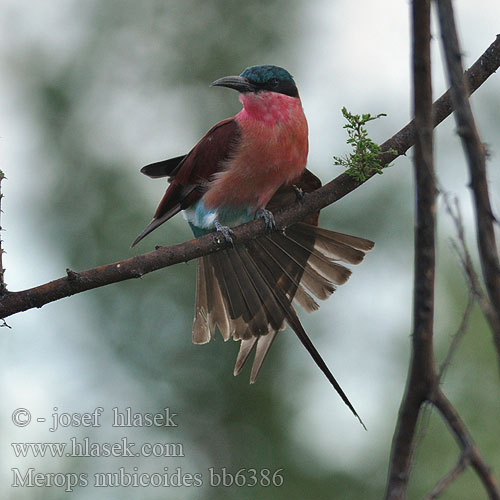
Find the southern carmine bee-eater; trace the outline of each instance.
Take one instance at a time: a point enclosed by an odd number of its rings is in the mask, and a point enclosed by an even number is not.
[[[238,90],[243,109],[233,117],[220,122],[210,129],[188,154],[144,166],[141,172],[153,178],[169,177],[169,185],[149,225],[136,239],[132,246],[181,210],[196,237],[217,230],[226,239],[231,239],[231,227],[263,217],[270,232],[244,245],[237,245],[198,259],[193,342],[199,344],[208,342],[214,334],[217,325],[225,341],[231,338],[242,341],[233,374],[238,374],[251,352],[256,349],[249,381],[255,381],[267,353],[277,333],[288,323],[349,408],[359,418],[354,408],[304,331],[292,303],[298,304],[310,313],[319,307],[312,295],[323,300],[348,279],[351,272],[337,261],[357,265],[374,245],[371,241],[323,229],[317,227],[318,213],[282,232],[270,231],[275,227],[272,211],[295,202],[302,191],[309,192],[322,185],[312,173],[305,169],[308,151],[308,128],[295,82],[290,74],[280,67],[265,65],[246,68],[240,75],[220,78],[211,84]]]

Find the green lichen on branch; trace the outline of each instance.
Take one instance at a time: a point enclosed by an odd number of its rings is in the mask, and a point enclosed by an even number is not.
[[[334,164],[342,166],[346,168],[346,173],[359,181],[364,181],[373,173],[382,173],[382,169],[390,165],[383,166],[379,156],[381,152],[381,147],[370,139],[365,126],[367,122],[374,120],[387,115],[383,113],[373,116],[369,114],[356,115],[351,113],[343,106],[342,113],[347,122],[343,128],[347,129],[348,137],[347,144],[352,146],[353,152],[342,157],[333,156]],[[387,152],[397,154],[396,150],[391,150]]]

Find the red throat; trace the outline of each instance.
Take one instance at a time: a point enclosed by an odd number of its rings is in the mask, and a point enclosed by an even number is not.
[[[240,94],[239,99],[243,105],[243,108],[237,116],[238,121],[248,119],[257,120],[263,122],[269,126],[273,126],[278,123],[285,122],[298,113],[302,114],[302,107],[299,97],[292,97],[282,94],[273,92],[263,91],[256,93],[250,93]]]

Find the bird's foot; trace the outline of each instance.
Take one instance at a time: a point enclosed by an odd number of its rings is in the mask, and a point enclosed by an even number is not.
[[[232,236],[234,236],[234,233],[230,227],[222,225],[216,220],[215,223],[215,227],[217,232],[220,233],[226,242],[233,246],[234,245],[233,241]]]
[[[292,187],[294,190],[296,197],[296,201],[300,203],[303,202],[305,195],[304,191],[301,188],[294,184]]]
[[[266,228],[266,230],[270,233],[277,229],[277,226],[273,213],[266,209],[260,209],[256,211],[255,217],[256,219],[260,218],[264,220]]]

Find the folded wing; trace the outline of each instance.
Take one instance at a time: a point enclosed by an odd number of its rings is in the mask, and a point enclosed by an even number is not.
[[[132,248],[147,235],[173,216],[197,202],[202,196],[208,183],[214,174],[222,170],[224,166],[224,161],[230,157],[240,138],[240,134],[237,123],[232,117],[217,124],[209,130],[187,155],[177,157],[148,165],[142,168],[141,172],[153,178],[157,178],[169,176],[170,184],[158,206],[152,220],[140,235],[132,242]]]

